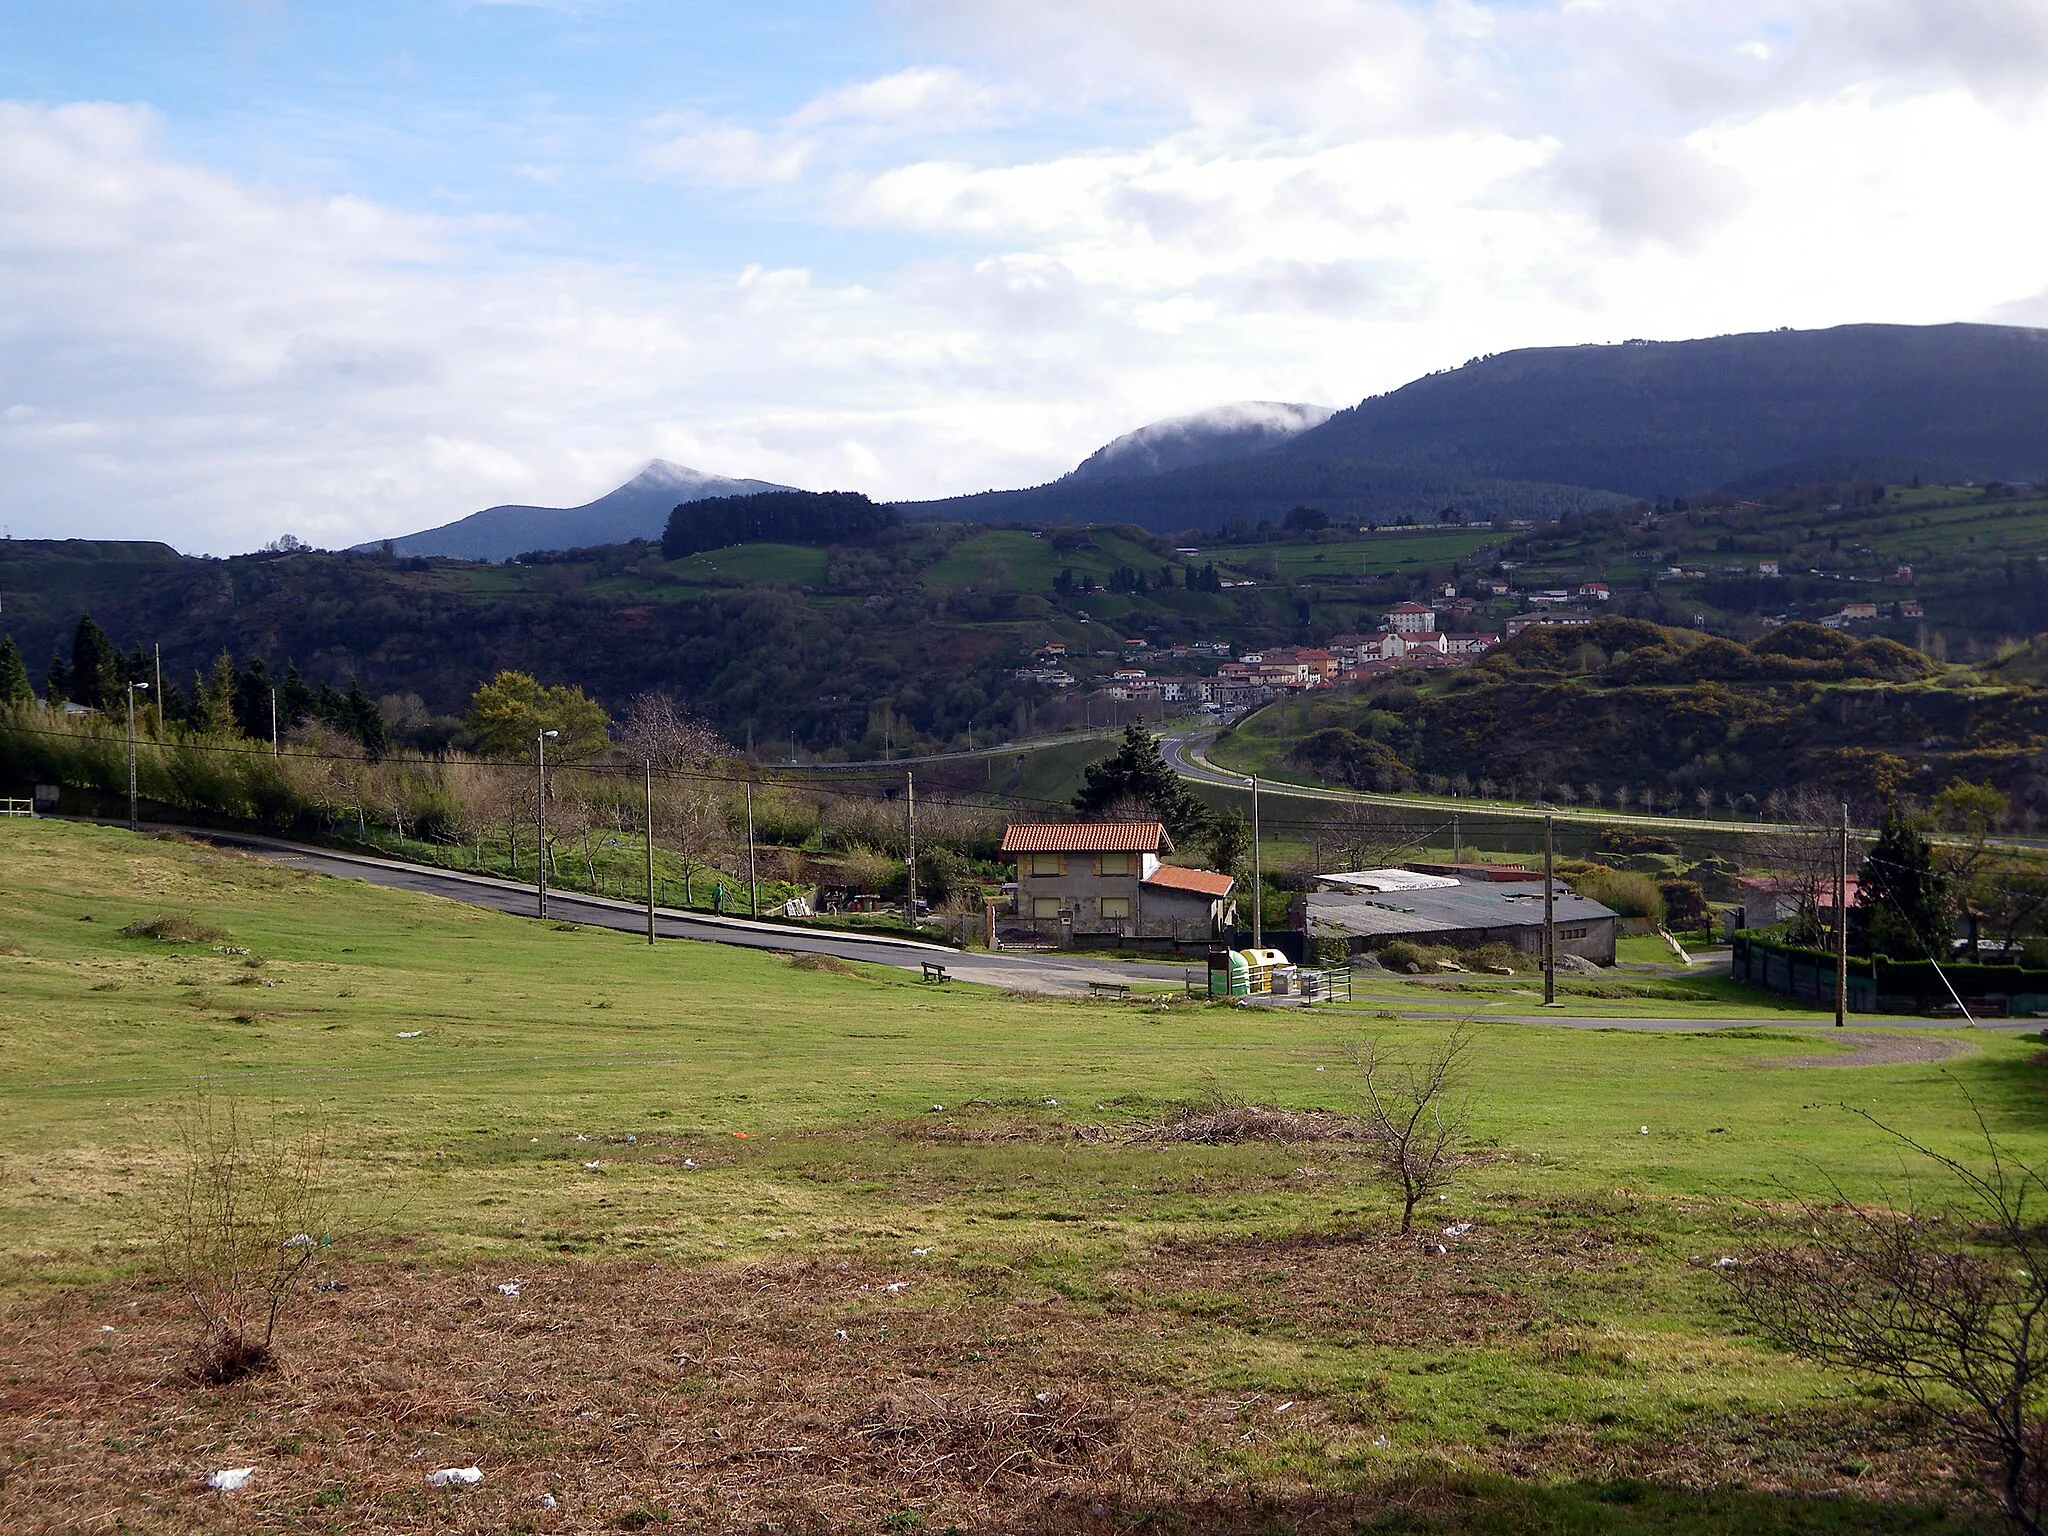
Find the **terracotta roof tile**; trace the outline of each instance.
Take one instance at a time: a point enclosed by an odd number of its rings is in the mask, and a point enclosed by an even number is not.
[[[1186,891],[1215,898],[1228,897],[1235,885],[1231,876],[1214,871],[1167,865],[1162,865],[1142,882],[1147,885]]]
[[[1006,827],[1001,849],[1004,854],[1048,852],[1172,852],[1172,845],[1161,822],[1146,822],[1031,824],[1012,824]]]

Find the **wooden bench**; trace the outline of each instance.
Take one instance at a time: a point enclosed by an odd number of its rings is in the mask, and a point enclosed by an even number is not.
[[[943,963],[926,961],[922,965],[922,981],[926,983],[947,983],[950,979]]]
[[[1130,984],[1113,981],[1089,981],[1090,992],[1098,996],[1112,996],[1126,1001],[1130,995]]]

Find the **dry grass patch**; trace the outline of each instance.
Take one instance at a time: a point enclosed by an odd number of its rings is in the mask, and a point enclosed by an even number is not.
[[[120,931],[126,936],[152,939],[159,942],[177,944],[214,944],[226,942],[228,935],[224,930],[186,915],[164,914],[129,924]]]
[[[1363,1117],[1320,1108],[1298,1110],[1270,1104],[1253,1103],[1231,1095],[1214,1094],[1200,1103],[1184,1106],[1163,1120],[1126,1129],[1095,1127],[1082,1128],[1083,1139],[1100,1141],[1188,1143],[1214,1145],[1265,1142],[1287,1144],[1311,1142],[1341,1142],[1362,1143],[1370,1139],[1370,1127]]]

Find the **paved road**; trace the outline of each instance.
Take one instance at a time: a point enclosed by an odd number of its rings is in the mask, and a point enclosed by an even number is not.
[[[813,930],[657,908],[657,936],[840,958],[916,970],[927,960],[939,960],[956,979],[1000,988],[1062,996],[1089,996],[1091,981],[1128,982],[1139,979],[1175,984],[1203,973],[1206,967],[1181,963],[1131,962],[1037,954],[962,952],[907,938]],[[324,849],[258,835],[180,827],[189,836],[317,873],[443,897],[524,917],[535,916],[534,892],[530,885]],[[1574,1028],[1664,1031],[1826,1026],[1825,1018],[1768,1012],[1747,1018],[1614,1017],[1518,1007],[1509,1013],[1501,1003],[1472,1005],[1434,998],[1380,998],[1360,994],[1356,1011],[1379,1010],[1415,1018],[1473,1017],[1479,1022]],[[550,919],[645,934],[645,906],[584,895],[550,892]],[[1850,1022],[1857,1027],[1953,1029],[1955,1020],[1858,1016]],[[2040,1027],[2029,1021],[1993,1020],[1986,1027],[2018,1031]]]
[[[1088,995],[1091,982],[1129,982],[1141,979],[1179,984],[1187,976],[1206,974],[1204,965],[1122,962],[1030,954],[962,952],[940,945],[906,938],[812,930],[657,907],[656,935],[797,953],[815,953],[918,971],[927,960],[943,963],[951,976],[991,986],[1071,996]],[[536,915],[535,890],[528,884],[334,851],[251,834],[185,828],[187,835],[317,873],[444,897],[528,918]],[[549,918],[645,934],[647,913],[644,905],[551,890]]]

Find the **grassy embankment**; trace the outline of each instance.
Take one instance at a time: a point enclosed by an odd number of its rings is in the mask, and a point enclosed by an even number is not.
[[[1420,1242],[1400,1237],[1352,1142],[1201,1144],[1134,1137],[1215,1090],[1295,1107],[1351,1105],[1350,1048],[1365,1031],[1402,1050],[1440,1038],[1441,1020],[1029,1000],[872,971],[801,971],[775,956],[550,927],[103,829],[10,823],[0,864],[0,1091],[9,1475],[0,1485],[7,1529],[466,1530],[586,1530],[659,1527],[1113,1529],[1149,1511],[1184,1528],[1630,1531],[1956,1529],[1969,1496],[1967,1466],[1883,1400],[1741,1338],[1707,1263],[1752,1235],[1755,1207],[1828,1171],[1859,1191],[1909,1192],[1917,1176],[1843,1100],[1951,1148],[1968,1142],[1967,1089],[2001,1136],[2046,1153],[2035,1048],[2010,1037],[1920,1036],[1922,1060],[1877,1061],[1817,1035],[1586,1032],[1502,1025],[1484,1030],[1471,1084],[1479,1151]],[[323,1135],[344,1194],[343,1238],[322,1270],[351,1289],[318,1297],[288,1340],[287,1370],[223,1390],[181,1383],[174,1300],[148,1279],[145,1236],[177,1105],[204,1090]],[[123,925],[170,911],[225,929],[225,950],[124,937]],[[423,1470],[480,1459],[488,1480],[472,1494],[428,1494]],[[197,1492],[204,1470],[254,1462],[259,1479],[231,1502]]]

